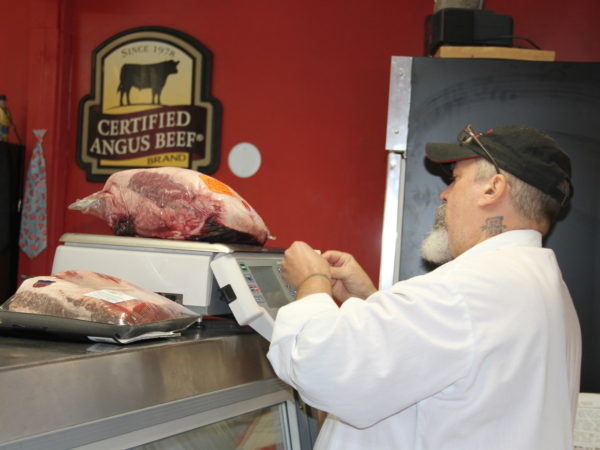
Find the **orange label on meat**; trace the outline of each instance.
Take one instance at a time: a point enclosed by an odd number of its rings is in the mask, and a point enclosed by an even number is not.
[[[204,182],[209,189],[213,192],[218,193],[229,195],[235,197],[237,197],[236,193],[229,188],[226,184],[214,178],[204,175],[200,175],[200,177]]]

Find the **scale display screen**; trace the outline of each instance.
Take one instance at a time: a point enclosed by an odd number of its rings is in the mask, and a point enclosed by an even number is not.
[[[289,303],[290,299],[283,288],[280,281],[277,277],[275,272],[273,266],[250,266],[249,268],[268,306],[272,308],[278,308]]]
[[[249,289],[256,302],[268,311],[274,319],[278,309],[292,301],[295,297],[295,293],[291,287],[286,284],[281,273],[281,258],[252,258],[245,255],[242,257],[238,257],[237,262]]]
[[[256,253],[237,253],[217,255],[211,263],[211,268],[231,310],[240,325],[250,325],[267,339],[270,340],[278,310],[294,300],[296,293],[285,281],[281,273],[281,263],[283,256],[282,252]]]

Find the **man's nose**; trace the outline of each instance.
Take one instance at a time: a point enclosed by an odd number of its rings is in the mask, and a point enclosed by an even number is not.
[[[446,201],[447,197],[447,192],[449,188],[448,186],[447,188],[446,188],[440,192],[439,197],[440,200],[444,202]]]

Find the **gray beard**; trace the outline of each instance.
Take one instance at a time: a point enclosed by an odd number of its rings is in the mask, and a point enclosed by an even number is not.
[[[452,258],[449,247],[448,234],[446,226],[446,204],[444,203],[437,208],[435,220],[432,231],[430,233],[424,240],[421,247],[421,257],[427,261],[437,265],[443,264],[453,259]]]

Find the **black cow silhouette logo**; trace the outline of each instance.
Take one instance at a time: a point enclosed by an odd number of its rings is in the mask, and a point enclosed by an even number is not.
[[[123,96],[125,95],[127,104],[130,105],[130,91],[133,86],[139,90],[146,89],[151,89],[152,95],[151,104],[161,104],[160,100],[162,91],[169,75],[177,73],[177,66],[179,61],[170,60],[154,64],[124,64],[121,69],[120,74],[120,83],[117,92],[120,92],[120,106],[123,106]]]

